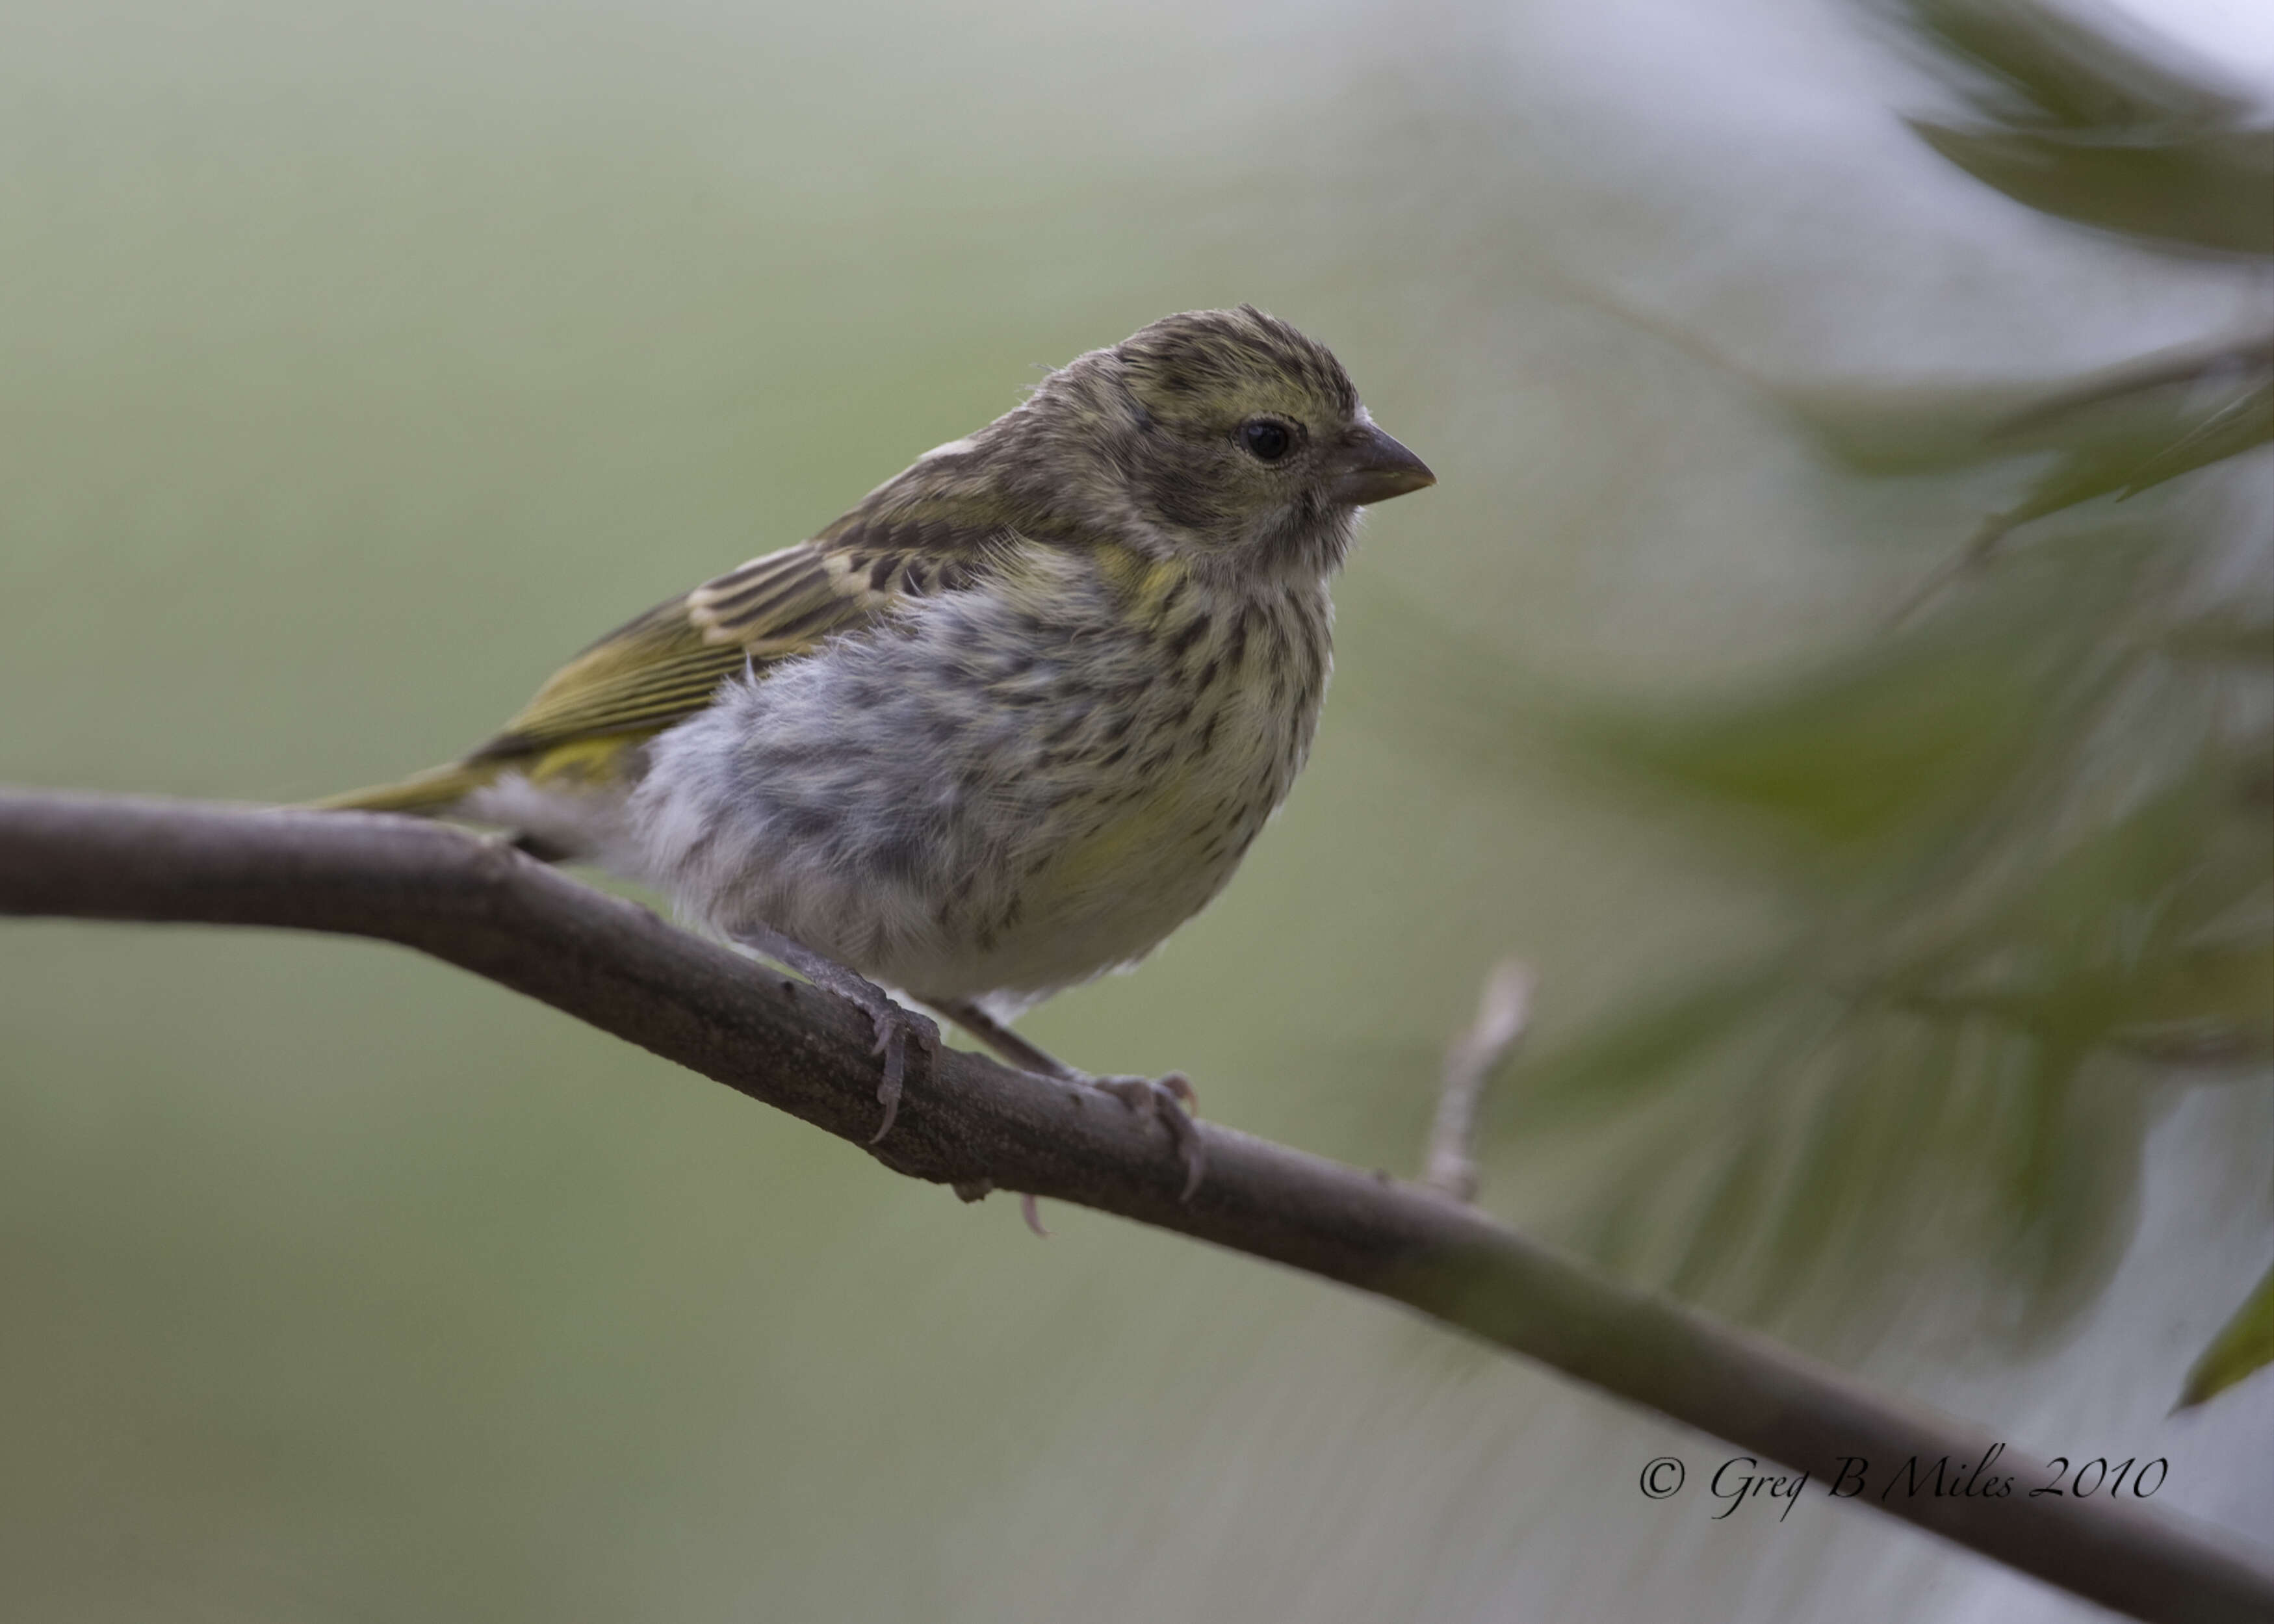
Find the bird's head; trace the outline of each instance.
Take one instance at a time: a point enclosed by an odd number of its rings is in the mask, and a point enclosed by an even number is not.
[[[1432,485],[1435,477],[1418,457],[1374,425],[1344,371],[1329,350],[1278,320],[1246,304],[1235,310],[1183,312],[1152,323],[1117,346],[1082,356],[1044,382],[1025,410],[1043,454],[1030,466],[1057,481],[1059,501],[1071,498],[1084,522],[1126,535],[1144,536],[1152,546],[1246,572],[1330,571],[1342,560],[1359,508]]]

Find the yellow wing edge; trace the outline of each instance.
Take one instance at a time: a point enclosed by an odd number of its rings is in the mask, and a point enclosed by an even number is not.
[[[394,783],[355,790],[306,804],[316,809],[448,815],[470,795],[511,771],[541,785],[573,789],[616,780],[625,753],[709,705],[719,685],[742,670],[765,666],[810,650],[832,635],[871,619],[903,594],[960,588],[1010,549],[1008,528],[848,523],[860,510],[820,537],[752,560],[650,610],[598,640],[553,673],[501,732],[456,762]]]

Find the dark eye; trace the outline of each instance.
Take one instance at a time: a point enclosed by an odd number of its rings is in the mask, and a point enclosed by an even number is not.
[[[1292,437],[1284,424],[1268,418],[1254,418],[1244,424],[1239,432],[1241,443],[1249,453],[1262,462],[1274,462],[1283,458],[1291,447]]]

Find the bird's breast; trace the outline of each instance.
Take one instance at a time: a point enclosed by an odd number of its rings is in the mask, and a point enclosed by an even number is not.
[[[1172,583],[1137,614],[1109,583],[1056,582],[1042,593],[959,591],[750,680],[731,682],[710,710],[659,740],[636,808],[658,876],[698,913],[729,930],[757,920],[881,981],[930,996],[1044,993],[1141,958],[1217,893],[1291,785],[1307,754],[1328,669],[1325,590],[1223,596]]]
[[[1062,776],[1069,792],[1063,827],[1028,881],[1028,907],[1065,921],[1094,920],[1113,941],[1095,950],[1109,964],[1140,956],[1219,891],[1299,774],[1312,741],[1327,673],[1329,623],[1322,590],[1314,595],[1192,596],[1134,636],[1126,658],[1144,676],[1082,711],[1081,747],[1065,760],[1038,759],[1039,773]]]

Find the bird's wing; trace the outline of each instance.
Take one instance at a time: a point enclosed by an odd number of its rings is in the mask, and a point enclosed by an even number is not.
[[[907,597],[967,587],[1017,545],[1018,537],[1002,526],[983,527],[936,520],[863,518],[858,510],[817,538],[752,560],[655,607],[599,640],[554,674],[502,731],[466,759],[471,764],[548,756],[569,747],[653,734],[704,709],[727,677],[809,651],[829,635],[864,624]]]

